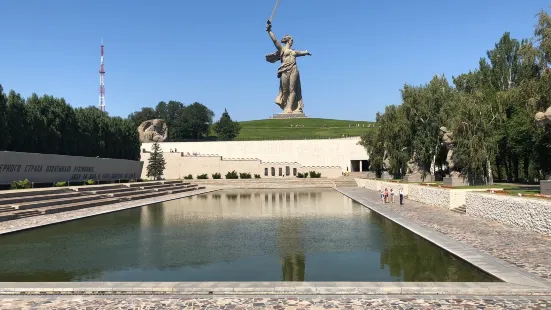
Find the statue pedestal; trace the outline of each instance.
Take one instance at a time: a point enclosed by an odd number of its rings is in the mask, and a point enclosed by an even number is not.
[[[366,175],[367,179],[376,179],[376,173],[371,171],[368,171]]]
[[[540,194],[545,195],[551,195],[551,180],[541,180],[540,183]]]
[[[434,176],[429,174],[425,175],[424,179],[423,176],[421,173],[415,173],[413,174],[406,174],[404,177],[404,182],[417,183],[423,182],[427,182],[429,183],[434,182]]]
[[[384,171],[381,176],[381,179],[390,180],[394,179],[392,178],[394,177],[387,172],[389,171]]]
[[[294,119],[303,118],[307,118],[307,116],[303,113],[281,113],[277,114],[273,114],[272,119]]]
[[[446,177],[443,178],[443,182],[445,186],[455,187],[458,186],[469,186],[468,180],[466,175],[461,174],[457,173],[451,173],[450,176]]]

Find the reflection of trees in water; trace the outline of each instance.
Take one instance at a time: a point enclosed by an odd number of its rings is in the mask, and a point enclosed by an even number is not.
[[[219,200],[221,197],[222,196],[218,193],[215,193],[211,194],[212,198],[216,200]]]
[[[234,194],[226,193],[225,195],[228,200],[234,201],[238,199],[238,194]]]
[[[382,236],[386,242],[380,258],[381,270],[386,264],[390,270],[390,275],[395,276],[403,277],[403,281],[422,282],[481,282],[492,281],[492,277],[475,268],[469,264],[455,257],[433,244],[389,220],[383,218],[379,215],[373,215],[374,221],[379,221],[383,232]]]
[[[250,200],[252,196],[251,194],[247,194],[243,193],[239,195],[240,199],[246,200]]]

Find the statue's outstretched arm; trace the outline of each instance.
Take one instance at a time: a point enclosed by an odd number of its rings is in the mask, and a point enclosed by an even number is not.
[[[306,51],[295,51],[295,55],[296,57],[307,56],[311,56],[311,52],[310,54],[308,50],[304,50]]]
[[[278,51],[279,51],[283,48],[282,47],[280,43],[277,39],[275,35],[271,30],[271,24],[268,24],[266,27],[266,31],[267,31],[270,37]]]

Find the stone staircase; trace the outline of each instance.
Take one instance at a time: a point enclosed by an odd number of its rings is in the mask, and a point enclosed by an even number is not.
[[[461,206],[451,209],[451,211],[461,214],[466,214],[466,207],[465,205],[461,205]]]
[[[185,192],[203,189],[206,187],[178,181],[160,181],[156,182],[144,182],[124,184],[89,186],[70,188],[43,190],[13,191],[5,193],[0,193],[0,222],[30,217],[69,211],[117,203]]]
[[[358,186],[353,176],[342,176],[334,180],[334,183],[335,187],[356,187]]]

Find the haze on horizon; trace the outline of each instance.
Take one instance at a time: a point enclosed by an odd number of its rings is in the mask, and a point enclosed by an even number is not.
[[[11,88],[28,98],[33,92],[63,97],[74,107],[98,106],[100,45],[102,37],[105,43],[105,68],[106,102],[108,114],[126,117],[130,113],[146,106],[154,107],[159,101],[177,100],[188,104],[198,100],[215,112],[218,118],[226,107],[232,118],[239,120],[263,119],[281,111],[273,102],[278,90],[277,65],[266,62],[264,56],[275,49],[264,29],[276,0],[255,0],[223,1],[216,0],[190,1],[167,0],[159,2],[123,0],[119,1],[21,0],[2,3],[3,15],[0,26],[4,30],[0,52],[0,82],[7,93]],[[311,117],[358,120],[374,120],[376,111],[383,111],[386,105],[401,103],[400,89],[405,83],[416,85],[427,83],[436,74],[444,74],[451,81],[451,77],[476,69],[480,57],[484,57],[506,30],[516,39],[532,37],[537,12],[550,9],[548,1],[536,0],[523,3],[511,0],[465,1],[450,3],[432,0],[419,3],[404,1],[390,1],[383,3],[362,0],[332,1],[303,0],[299,2],[282,0],[273,21],[273,31],[279,39],[286,34],[294,36],[294,48],[311,52],[313,56],[298,59],[306,114]]]

